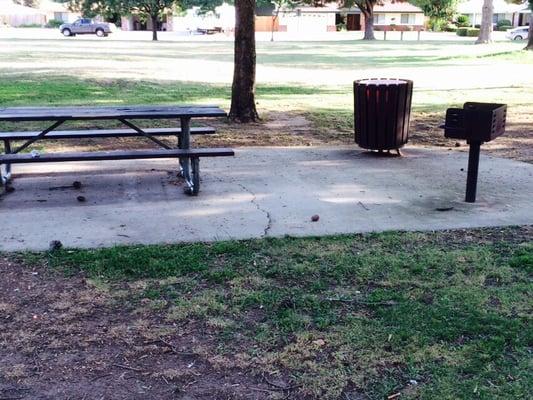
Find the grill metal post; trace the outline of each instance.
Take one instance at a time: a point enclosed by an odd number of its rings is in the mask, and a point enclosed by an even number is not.
[[[469,141],[469,155],[467,176],[467,180],[465,202],[475,203],[476,199],[478,173],[480,150],[481,142],[479,141]]]

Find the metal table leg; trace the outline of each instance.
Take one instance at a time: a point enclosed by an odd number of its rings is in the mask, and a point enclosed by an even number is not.
[[[188,179],[186,179],[187,186],[185,189],[185,193],[193,196],[197,196],[199,192],[200,188],[200,172],[199,161],[200,161],[198,157],[193,157],[195,158],[190,159],[191,169],[191,177]]]
[[[7,163],[2,166],[0,164],[0,182],[2,185],[6,185],[9,181],[11,177],[11,163]],[[11,152],[11,144],[9,140],[4,140],[4,153],[6,154],[10,154]]]
[[[181,118],[181,132],[178,138],[178,148],[186,150],[190,149],[190,118]],[[179,163],[180,161],[180,175],[187,180],[190,181],[190,158],[180,158]]]

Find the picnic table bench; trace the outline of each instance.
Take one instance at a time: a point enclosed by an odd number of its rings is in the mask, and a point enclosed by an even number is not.
[[[205,157],[234,156],[234,150],[223,148],[191,148],[191,135],[215,134],[215,129],[210,127],[190,127],[191,118],[225,117],[226,113],[217,106],[121,106],[119,107],[26,107],[0,108],[0,121],[15,122],[40,121],[52,123],[41,131],[0,132],[0,139],[4,144],[4,153],[0,154],[0,183],[5,189],[12,178],[12,164],[50,162],[124,160],[131,159],[151,159],[172,158],[179,159],[180,173],[187,185],[185,192],[191,195],[197,195],[200,188],[200,177],[199,158]],[[146,150],[126,150],[79,152],[47,153],[41,154],[37,152],[22,153],[30,146],[40,140],[50,140],[92,138],[117,138],[119,137],[145,137],[156,144],[161,148]],[[102,129],[56,130],[67,121],[101,121],[103,120],[117,120],[128,128],[122,129]],[[172,128],[142,128],[132,122],[132,120],[161,120],[164,119],[176,119],[180,121],[180,127]],[[177,136],[177,146],[173,147],[156,137]],[[17,147],[12,146],[15,141],[24,142]]]

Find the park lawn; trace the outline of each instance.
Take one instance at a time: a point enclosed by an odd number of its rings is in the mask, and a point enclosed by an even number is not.
[[[475,46],[468,42],[452,40],[446,41],[400,42],[396,41],[365,43],[358,41],[320,42],[258,42],[258,68],[257,101],[262,123],[243,126],[220,121],[215,126],[222,135],[199,139],[198,144],[238,146],[261,145],[324,145],[353,143],[353,103],[351,83],[354,79],[371,76],[399,76],[415,79],[411,136],[413,144],[455,146],[452,142],[445,140],[439,126],[443,121],[445,109],[452,106],[460,106],[465,100],[501,102],[509,104],[508,135],[499,140],[495,154],[532,162],[531,151],[510,151],[517,148],[531,148],[532,143],[528,134],[533,123],[533,82],[526,70],[533,62],[533,52],[521,51],[522,44],[501,41],[490,46]],[[0,80],[0,106],[51,105],[93,105],[213,103],[229,109],[233,57],[232,42],[164,42],[158,43],[112,40],[98,41],[76,38],[72,40],[0,39],[0,72],[6,79]],[[114,148],[117,142],[91,141],[74,142],[78,150]],[[147,146],[137,141],[125,138],[124,146]],[[63,145],[56,143],[46,145],[46,149],[55,150]],[[41,125],[26,124],[24,128],[33,129]],[[11,129],[12,125],[0,124],[0,129]],[[111,126],[99,122],[92,127]]]
[[[10,356],[17,359],[19,372],[14,378],[0,365],[0,383],[51,390],[64,380],[69,384],[67,392],[80,398],[84,390],[96,396],[108,384],[120,395],[122,388],[118,374],[129,373],[127,386],[145,388],[145,398],[244,399],[483,399],[516,399],[529,398],[533,387],[531,314],[533,259],[532,226],[425,233],[394,232],[310,238],[285,238],[227,242],[125,247],[89,250],[64,249],[50,253],[5,254],[2,259],[11,266],[2,273],[20,270],[14,277],[23,288],[29,279],[27,296],[38,295],[41,311],[27,310],[37,306],[20,294],[10,305],[12,289],[2,288],[1,308],[19,311],[0,328],[0,339],[12,344]],[[32,373],[37,359],[47,360],[48,369]],[[55,291],[46,286],[64,281]],[[77,281],[79,286],[69,286],[68,281]],[[0,346],[0,359],[7,353]],[[47,288],[39,295],[39,285]]]

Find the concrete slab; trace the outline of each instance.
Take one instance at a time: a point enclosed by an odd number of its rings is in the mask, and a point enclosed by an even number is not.
[[[533,165],[482,155],[477,204],[463,203],[466,178],[467,154],[426,148],[407,148],[403,158],[379,158],[350,147],[331,148],[247,148],[237,150],[235,158],[202,159],[203,186],[199,198],[187,197],[182,191],[182,182],[175,177],[176,162],[171,160],[145,161],[118,161],[103,163],[73,163],[15,166],[15,192],[0,197],[0,251],[47,249],[51,240],[59,240],[67,247],[93,247],[140,243],[173,243],[183,241],[207,241],[289,235],[300,236],[390,230],[427,230],[523,224],[533,224]],[[62,187],[71,185],[73,181],[82,181],[82,190]],[[320,215],[319,221],[311,222],[311,215]],[[86,203],[76,199],[79,195],[86,197]]]

